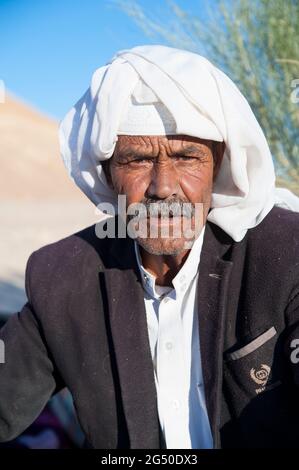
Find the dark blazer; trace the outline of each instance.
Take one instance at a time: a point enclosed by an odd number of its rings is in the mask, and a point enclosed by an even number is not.
[[[156,393],[141,281],[135,258],[133,241],[129,238],[98,239],[93,226],[34,252],[29,258],[26,271],[26,287],[28,302],[21,311],[10,318],[0,332],[5,345],[6,363],[0,365],[0,441],[10,440],[22,432],[39,414],[52,394],[66,386],[71,390],[80,423],[90,446],[97,448],[160,448],[162,444],[157,410]],[[257,227],[249,230],[241,242],[236,243],[216,225],[207,222],[199,268],[199,292],[198,311],[201,354],[208,413],[216,448],[237,447],[298,447],[299,439],[299,366],[290,360],[290,340],[299,337],[299,214],[275,207]]]

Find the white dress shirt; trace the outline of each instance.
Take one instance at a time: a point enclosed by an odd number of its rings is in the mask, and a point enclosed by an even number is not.
[[[138,245],[135,240],[135,251],[144,287],[144,297],[151,353],[154,366],[157,395],[159,420],[167,448],[176,449],[196,449],[213,448],[213,441],[206,407],[201,362],[198,327],[197,290],[198,268],[204,233],[204,227],[200,235],[195,241],[184,264],[172,281],[173,287],[158,286],[155,282],[155,277],[143,267]]]

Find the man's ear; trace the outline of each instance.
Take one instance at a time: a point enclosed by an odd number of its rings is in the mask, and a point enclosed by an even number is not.
[[[215,180],[217,176],[220,169],[224,154],[226,146],[224,140],[223,142],[219,142],[213,141],[212,149],[213,155],[214,164],[213,173],[213,180]]]

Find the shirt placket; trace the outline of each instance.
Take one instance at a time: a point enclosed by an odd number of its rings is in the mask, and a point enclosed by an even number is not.
[[[182,333],[181,304],[180,300],[169,297],[165,297],[160,303],[159,308],[159,320],[157,346],[157,377],[159,393],[158,394],[158,407],[163,413],[164,430],[168,445],[168,448],[190,448],[190,441],[187,437],[186,427],[188,427],[188,405],[187,401],[189,386],[186,372],[188,369],[185,361],[183,337]],[[179,426],[181,433],[177,432]]]

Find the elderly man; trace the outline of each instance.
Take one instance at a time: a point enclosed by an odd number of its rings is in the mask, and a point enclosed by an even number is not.
[[[60,139],[62,156],[71,176],[88,197],[97,205],[103,219],[100,223],[35,252],[29,258],[26,274],[27,303],[21,312],[12,317],[1,331],[6,361],[0,365],[0,439],[6,441],[21,433],[37,416],[53,393],[66,386],[70,389],[88,446],[95,448],[178,448],[191,449],[241,447],[297,447],[299,365],[296,351],[299,341],[299,228],[298,199],[287,190],[275,188],[275,174],[267,142],[246,100],[227,76],[202,57],[188,52],[160,46],[144,46],[121,52],[108,64],[95,72],[89,89],[60,124]]]

